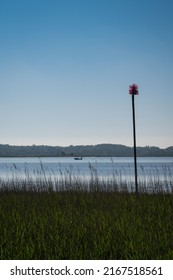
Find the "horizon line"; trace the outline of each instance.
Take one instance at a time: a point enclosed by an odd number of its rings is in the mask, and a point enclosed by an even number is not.
[[[22,147],[42,146],[55,147],[60,147],[65,148],[69,147],[86,146],[90,146],[107,145],[111,145],[122,146],[132,148],[135,146],[128,146],[124,144],[107,143],[90,144],[76,144],[74,145],[72,144],[64,146],[60,145],[56,145],[40,144],[26,144],[26,145],[7,144],[8,143],[2,144],[1,142],[0,146],[7,145],[7,146]],[[153,148],[153,147],[161,149],[166,149],[172,147],[173,147],[173,144],[172,146],[168,146],[164,148],[163,147],[146,145],[144,146],[137,146],[137,148]]]

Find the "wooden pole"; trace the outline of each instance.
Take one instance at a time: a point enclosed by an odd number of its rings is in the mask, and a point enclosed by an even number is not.
[[[135,107],[134,98],[134,94],[132,94],[132,106],[133,122],[133,130],[134,146],[134,162],[135,178],[135,190],[137,195],[138,191],[138,182],[137,178],[138,180],[137,175],[137,161],[136,146],[136,135],[135,120]]]

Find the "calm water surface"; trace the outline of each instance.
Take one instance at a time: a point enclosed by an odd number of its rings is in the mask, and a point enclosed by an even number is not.
[[[84,180],[86,180],[92,176],[96,176],[102,179],[109,179],[113,177],[119,180],[134,181],[134,165],[132,157],[86,157],[81,160],[76,160],[72,157],[34,158],[12,158],[0,158],[0,179],[3,180],[14,178],[18,178],[18,179],[28,177],[32,178],[32,179],[45,176],[51,178],[59,178],[67,176],[71,176],[77,178],[81,178]],[[173,157],[139,157],[137,161],[138,163],[138,176],[139,180],[151,180],[173,180]]]

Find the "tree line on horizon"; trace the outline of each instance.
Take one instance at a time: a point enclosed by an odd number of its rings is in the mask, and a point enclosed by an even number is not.
[[[66,147],[56,146],[37,145],[27,146],[16,146],[5,144],[0,144],[0,157],[89,157],[93,156],[102,157],[106,156],[109,157],[129,157],[133,156],[133,147],[129,147],[124,145],[112,144],[85,145],[81,145],[75,146],[71,145]],[[144,146],[146,147],[137,147],[137,156],[142,157],[162,157],[173,156],[173,146],[163,149],[156,147]]]

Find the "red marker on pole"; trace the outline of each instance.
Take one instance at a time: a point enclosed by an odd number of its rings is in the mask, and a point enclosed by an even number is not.
[[[135,108],[134,99],[134,95],[138,95],[139,94],[138,91],[138,86],[135,84],[133,84],[129,86],[129,94],[132,95],[132,106],[133,122],[133,130],[134,146],[134,161],[135,177],[135,185],[136,195],[138,192],[138,188],[137,171],[137,163],[136,146],[136,136],[135,119]]]

